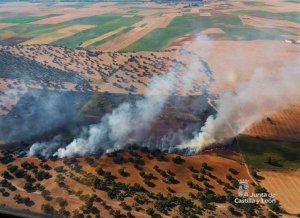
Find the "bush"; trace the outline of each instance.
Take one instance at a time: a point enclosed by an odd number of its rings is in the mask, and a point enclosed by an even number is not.
[[[154,209],[152,208],[148,208],[146,211],[146,212],[149,216],[153,216],[155,213]]]
[[[204,163],[201,164],[203,165],[201,165],[203,169],[210,171],[214,170],[213,169],[213,168],[209,166],[205,161]]]
[[[43,204],[41,207],[42,211],[47,214],[54,214],[55,210],[50,204]]]
[[[46,190],[43,190],[41,194],[42,194],[42,195],[45,199],[45,200],[49,201],[53,199],[52,198],[50,195],[51,195],[50,191]]]
[[[172,159],[175,164],[181,164],[185,162],[186,161],[179,156],[177,156],[173,158]]]
[[[95,158],[89,157],[87,156],[86,158],[85,156],[85,160],[90,166],[95,167],[96,163],[94,159]]]
[[[267,193],[267,190],[263,187],[259,186],[255,186],[255,193]]]
[[[63,166],[59,166],[54,169],[57,173],[61,173],[66,172],[66,171]]]
[[[127,172],[126,172],[124,168],[122,168],[118,170],[119,174],[124,177],[127,177],[131,175]]]
[[[35,192],[36,191],[36,187],[32,185],[34,184],[27,182],[26,182],[24,186],[24,189],[28,192]]]
[[[15,178],[7,171],[4,171],[2,174],[2,176],[6,179],[11,180]]]
[[[56,203],[58,203],[60,207],[66,207],[68,204],[68,202],[62,198],[61,197],[57,197],[59,198],[56,198]]]
[[[229,173],[228,175],[227,173],[226,178],[231,181],[233,178]]]
[[[22,169],[17,169],[14,174],[16,174],[14,175],[18,178],[23,178],[25,176],[26,172]]]
[[[268,217],[271,218],[278,218],[278,216],[272,212],[270,210],[268,213]],[[298,217],[299,217],[299,216],[298,215]]]
[[[235,175],[239,174],[238,173],[238,171],[232,168],[229,168],[229,172],[230,172]]]
[[[12,173],[14,173],[18,168],[18,166],[12,165],[11,164],[7,166],[7,170]]]
[[[188,165],[189,170],[194,173],[199,173],[199,171],[195,169],[191,164],[189,167]]]
[[[237,217],[241,217],[242,215],[239,211],[235,210],[235,208],[231,206],[229,206],[228,208],[228,212],[229,210],[233,215]]]

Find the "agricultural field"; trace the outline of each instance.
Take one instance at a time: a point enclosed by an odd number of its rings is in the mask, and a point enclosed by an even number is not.
[[[26,217],[153,217],[297,217],[300,213],[300,191],[300,100],[299,90],[300,33],[300,4],[297,0],[221,1],[209,0],[197,3],[160,1],[92,2],[25,2],[0,1],[0,218],[3,214],[20,215]],[[274,193],[275,198],[241,196],[241,188],[249,194]],[[252,203],[237,203],[235,200],[255,199]]]
[[[297,202],[299,201],[299,173],[298,171],[284,172],[274,172],[270,171],[272,172],[260,172],[260,175],[265,178],[265,179],[261,181],[262,186],[266,187],[270,192],[276,193],[277,197],[280,201],[284,209],[285,207],[287,211],[288,211],[294,214],[299,214],[300,210]]]
[[[282,5],[282,2],[249,4],[232,1],[230,4],[224,4],[220,7],[214,7],[209,4],[191,6],[148,3],[148,6],[138,6],[127,4],[87,3],[63,4],[33,4],[23,3],[27,14],[23,16],[17,16],[18,10],[14,4],[5,3],[8,11],[0,10],[0,44],[47,44],[63,46],[71,48],[82,47],[90,49],[114,51],[156,51],[166,49],[178,39],[187,35],[195,35],[210,28],[219,28],[225,33],[221,34],[208,34],[212,39],[219,40],[282,40],[295,37],[299,31],[299,4],[293,3],[286,3],[291,7],[283,8],[281,13],[276,8]],[[271,27],[260,24],[273,22]],[[50,40],[39,40],[46,37]],[[277,11],[269,12],[273,8]],[[255,23],[248,20],[254,19]],[[258,6],[261,10],[255,10]],[[286,28],[285,23],[290,27]]]
[[[251,137],[242,135],[244,136],[239,137],[239,142],[246,161],[253,169],[268,170],[292,170],[299,169],[300,160],[299,157],[299,142],[289,142],[279,141],[265,140]]]

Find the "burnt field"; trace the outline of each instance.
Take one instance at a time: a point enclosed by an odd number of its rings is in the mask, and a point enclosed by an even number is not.
[[[66,91],[53,91],[44,89],[32,89],[22,96],[18,102],[9,113],[1,118],[1,139],[5,141],[12,142],[24,141],[29,140],[33,137],[41,136],[49,134],[49,132],[59,129],[64,128],[69,125],[72,125],[81,120],[79,112],[81,107],[91,94],[87,93]]]
[[[111,113],[122,104],[127,103],[133,105],[138,101],[143,99],[144,95],[138,95],[106,93],[102,93],[94,94],[90,92],[56,91],[42,89],[32,89],[24,95],[7,115],[1,117],[1,136],[1,141],[8,142],[5,144],[24,145],[28,145],[37,141],[46,141],[57,135],[63,135],[67,143],[76,136],[81,128],[88,125],[99,123],[104,116]],[[192,138],[192,133],[200,128],[208,116],[214,113],[213,109],[208,105],[206,96],[170,96],[162,110],[160,115],[142,135],[143,143],[153,144],[154,147],[163,148],[180,143],[185,139]],[[202,111],[196,110],[198,104],[202,106]]]

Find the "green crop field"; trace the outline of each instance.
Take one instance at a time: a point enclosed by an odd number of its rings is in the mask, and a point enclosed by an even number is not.
[[[108,37],[102,40],[96,42],[88,46],[87,49],[91,49],[98,46],[103,44],[121,35],[130,31],[133,27],[127,27],[127,28],[123,30]]]
[[[36,21],[47,18],[47,16],[22,16],[18,17],[12,17],[2,18],[0,19],[0,23],[13,23],[24,24]]]
[[[57,41],[51,44],[56,45],[70,47],[74,48],[79,46],[84,42],[109,32],[113,31],[118,28],[123,26],[127,26],[129,27],[135,23],[141,20],[142,18],[137,16],[129,18],[124,19],[124,17],[120,16],[113,18],[110,22],[106,22],[102,25],[100,25],[94,28],[83,31],[71,36]]]
[[[55,31],[61,28],[68,27],[72,25],[102,25],[115,19],[120,18],[120,16],[116,15],[100,15],[98,16],[84,17],[53,25],[50,24],[36,25],[21,24],[16,26],[9,27],[2,29],[0,29],[0,39],[5,39],[9,37],[7,36],[14,37],[21,36],[25,38],[29,38],[38,36],[44,34],[50,33]]]
[[[300,142],[297,143],[293,142],[285,142],[264,140],[248,136],[242,135],[239,138],[240,146],[245,157],[246,162],[254,169],[273,169],[277,170],[286,169],[300,169],[300,155],[299,157],[300,149]]]
[[[123,50],[128,51],[141,51],[139,50],[152,51],[159,50],[163,48],[172,42],[176,38],[184,35],[191,32],[198,31],[203,29],[199,22],[200,20],[200,16],[195,14],[184,14],[183,16],[179,16],[173,19],[169,25],[165,28],[156,29],[151,32],[134,43],[128,47]]]
[[[175,17],[166,28],[157,28],[122,50],[127,51],[156,51],[164,49],[171,44],[174,40],[187,34],[197,34],[208,28],[221,28],[226,34],[215,34],[207,35],[213,40],[282,40],[288,35],[296,35],[284,29],[278,28],[258,28],[244,25],[238,15],[246,15],[259,16],[274,19],[279,19],[292,21],[300,23],[300,12],[273,13],[261,10],[238,10],[222,16],[201,16],[197,13],[185,13],[181,16]],[[91,49],[102,44],[131,30],[133,24],[143,19],[143,16],[123,17],[125,14],[102,14],[97,16],[83,17],[56,24],[44,24],[40,25],[30,23],[34,21],[46,18],[48,16],[33,16],[13,17],[1,18],[0,22],[4,22],[15,23],[16,25],[0,29],[0,41],[20,37],[25,40],[44,35],[50,34],[64,28],[74,25],[94,25],[95,27],[87,29],[51,43],[51,44],[73,48],[78,47],[84,42],[115,30],[121,27],[125,27],[123,30],[102,40],[89,45],[88,48]],[[147,9],[157,10],[155,16],[159,16],[158,13],[163,13],[160,7],[146,7],[142,6],[128,7],[128,11],[132,14],[142,10],[149,10]],[[66,7],[73,7],[77,8],[84,7],[91,3],[79,3],[77,4],[63,6]]]
[[[41,34],[51,32],[55,29],[55,27],[50,25],[35,25],[21,24],[23,25],[19,25],[0,29],[0,39],[6,39],[6,38],[22,36],[22,37],[27,38],[40,35]]]
[[[160,50],[164,48],[170,44],[175,38],[183,36],[189,33],[198,33],[206,28],[210,28],[214,27],[223,29],[229,38],[233,40],[241,40],[272,39],[281,39],[280,32],[273,29],[260,29],[249,27],[244,26],[238,16],[234,15],[230,16],[214,17],[202,17],[197,14],[184,14],[173,19],[169,25],[165,28],[156,29],[151,32],[123,50],[128,51],[153,51]]]
[[[113,14],[105,14],[101,15],[93,16],[79,18],[68,21],[62,23],[62,25],[102,25],[106,23],[110,22],[121,17],[121,15]]]
[[[28,38],[36,37],[43,34],[49,34],[62,28],[68,27],[74,25],[95,25],[95,28],[89,29],[78,33],[74,35],[57,41],[51,44],[69,47],[78,47],[82,43],[90,39],[94,38],[123,26],[127,26],[128,27],[118,34],[108,37],[111,39],[125,32],[130,30],[131,25],[141,20],[142,18],[138,16],[133,17],[124,19],[121,15],[109,15],[105,14],[103,15],[93,16],[80,18],[53,25],[49,24],[37,25],[30,25],[25,23],[10,27],[0,29],[0,40],[7,39],[13,37],[17,37],[21,36],[24,38]],[[100,41],[89,47],[91,48],[101,44],[106,41]]]

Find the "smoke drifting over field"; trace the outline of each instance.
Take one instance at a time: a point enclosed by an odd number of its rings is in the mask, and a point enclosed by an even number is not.
[[[181,65],[177,65],[173,67],[170,72],[160,76],[155,76],[149,81],[144,98],[132,104],[132,103],[125,102],[113,110],[111,114],[107,114],[102,118],[100,123],[84,127],[78,137],[76,138],[64,148],[59,148],[54,155],[62,157],[77,155],[87,155],[105,151],[107,152],[123,148],[126,144],[130,143],[143,142],[145,133],[149,130],[154,121],[156,121],[161,112],[162,109],[169,97],[180,87],[180,89],[185,91],[189,89],[195,80],[202,78],[205,70],[205,67],[198,55],[186,52],[183,48],[178,54],[189,58],[191,64],[186,68]],[[29,154],[30,155],[40,154],[46,156],[53,154],[53,150],[47,147],[53,147],[57,149],[59,143],[56,141],[44,143],[35,143],[31,148]],[[205,83],[202,91],[206,92],[208,83]],[[201,41],[206,38],[201,37]],[[184,74],[184,79],[182,79]]]
[[[217,102],[217,112],[216,116],[210,116],[195,138],[185,145],[180,146],[199,150],[213,143],[221,143],[225,140],[233,137],[243,132],[253,124],[275,111],[283,109],[300,100],[299,83],[300,85],[299,58],[298,62],[289,64],[282,67],[279,75],[277,75],[259,70],[255,73],[251,79],[238,85],[237,90],[233,92],[228,91],[221,94]]]
[[[290,64],[283,66],[279,74],[257,70],[250,80],[240,83],[234,91],[225,91],[219,95],[216,101],[216,107],[217,113],[208,117],[201,127],[199,131],[194,132],[194,139],[190,134],[188,139],[185,133],[185,129],[180,129],[161,138],[160,142],[156,145],[149,143],[147,133],[158,119],[167,101],[178,89],[186,91],[190,88],[197,79],[205,77],[206,81],[200,84],[202,93],[207,99],[216,97],[210,95],[208,90],[212,82],[214,81],[212,73],[206,63],[202,60],[203,54],[195,54],[183,49],[179,51],[178,55],[188,59],[190,64],[186,67],[179,65],[175,66],[169,72],[162,75],[153,77],[149,82],[143,98],[133,103],[127,102],[121,104],[109,114],[107,114],[102,118],[100,123],[83,127],[78,136],[66,146],[65,146],[58,136],[50,142],[36,143],[30,148],[29,155],[35,155],[39,154],[44,156],[55,155],[59,157],[67,157],[77,155],[86,155],[95,154],[101,152],[108,152],[124,148],[127,144],[136,143],[145,146],[149,146],[166,150],[173,151],[180,149],[190,152],[197,152],[209,145],[217,143],[223,143],[227,140],[232,138],[243,132],[253,124],[277,110],[283,109],[294,103],[300,101],[300,92],[298,91],[300,82],[299,62]],[[210,44],[206,38],[201,37],[192,44],[198,49],[198,40],[207,40],[207,44]],[[206,108],[202,105],[194,105],[199,112],[203,112]],[[205,48],[199,48],[202,52],[212,48],[209,46]]]

